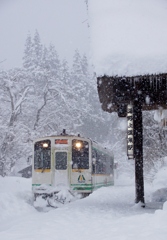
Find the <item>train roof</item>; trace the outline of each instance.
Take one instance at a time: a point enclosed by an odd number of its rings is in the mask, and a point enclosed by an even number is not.
[[[53,135],[40,137],[36,139],[34,139],[34,143],[35,142],[46,139],[51,138],[61,138],[63,139],[68,137],[69,138],[77,138],[82,139],[89,140],[95,148],[97,148],[102,151],[102,150],[108,153],[108,154],[112,154],[112,151],[108,149],[105,147],[104,147],[99,143],[90,139],[90,138],[82,136],[79,135],[81,134],[75,135],[62,134],[58,135]]]
[[[81,136],[79,134],[77,135],[67,135],[69,134],[64,135],[60,134],[61,135],[51,135],[39,137],[35,139],[34,138],[34,142],[35,142],[46,139],[51,138],[63,138],[61,139],[68,138],[76,138],[88,140],[93,143],[97,145],[100,145],[100,143],[98,143],[95,141],[94,141],[91,139],[87,137]]]

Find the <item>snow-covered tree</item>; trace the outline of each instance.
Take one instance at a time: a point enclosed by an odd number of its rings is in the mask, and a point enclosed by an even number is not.
[[[0,93],[0,98],[1,102],[0,107],[0,130],[3,137],[0,140],[0,161],[9,173],[14,164],[18,170],[21,165],[25,165],[27,160],[32,156],[32,140],[40,136],[59,134],[65,128],[70,133],[76,133],[80,132],[83,136],[87,136],[100,142],[104,142],[106,138],[110,140],[108,127],[111,123],[111,116],[101,110],[96,87],[96,79],[94,73],[90,69],[86,55],[81,55],[77,49],[74,54],[72,69],[70,69],[66,60],[61,61],[55,48],[52,44],[48,47],[42,45],[38,31],[36,31],[33,38],[28,34],[25,45],[22,69],[14,69],[0,73],[1,84]]]
[[[1,164],[6,167],[1,170],[1,174],[8,173],[17,160],[23,153],[23,146],[21,138],[22,138],[22,132],[24,132],[25,127],[24,123],[21,118],[23,109],[24,102],[28,101],[28,95],[31,90],[32,86],[29,84],[25,70],[19,69],[14,69],[7,72],[1,72],[0,74],[2,95],[1,96],[1,109],[5,111],[1,114],[7,119],[3,123],[3,129],[1,129],[2,136],[0,150],[0,160]]]
[[[41,62],[43,50],[43,46],[42,46],[39,34],[37,30],[36,29],[32,44],[32,62],[35,68],[37,68],[41,66]]]
[[[164,164],[163,160],[166,155],[167,157],[167,143],[166,139],[167,137],[167,133],[166,128],[165,128],[159,123],[154,119],[154,112],[156,111],[144,111],[143,114],[143,143],[144,163],[144,169],[147,176],[148,180],[152,181],[153,178],[155,174],[158,170]]]
[[[23,58],[23,66],[24,68],[29,70],[29,71],[31,70],[33,66],[33,62],[32,59],[33,61],[32,45],[32,41],[30,33],[29,33],[26,40],[25,45],[24,55]]]

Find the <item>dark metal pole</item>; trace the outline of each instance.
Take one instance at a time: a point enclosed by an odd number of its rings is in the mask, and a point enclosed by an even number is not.
[[[143,134],[142,115],[142,105],[141,101],[137,100],[135,101],[134,102],[134,106],[133,110],[134,116],[134,149],[135,167],[135,175],[136,193],[136,197],[135,202],[137,203],[141,202],[144,208],[145,201],[144,200],[144,186],[143,167]]]

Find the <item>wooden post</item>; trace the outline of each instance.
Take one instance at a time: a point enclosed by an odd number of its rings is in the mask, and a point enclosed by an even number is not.
[[[133,108],[134,110],[134,149],[135,167],[135,175],[136,193],[136,197],[135,202],[137,203],[141,202],[143,207],[145,206],[144,193],[144,186],[143,167],[143,134],[142,115],[142,102],[141,104],[140,100],[136,100],[135,99]]]

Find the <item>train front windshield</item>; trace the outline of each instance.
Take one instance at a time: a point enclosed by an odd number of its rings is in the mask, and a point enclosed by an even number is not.
[[[49,140],[41,140],[43,141],[36,142],[34,146],[34,169],[44,169],[42,170],[46,169],[50,169],[51,167],[51,141]]]
[[[78,140],[74,139],[76,140],[72,140],[72,168],[75,169],[89,169],[89,143],[86,141]]]

